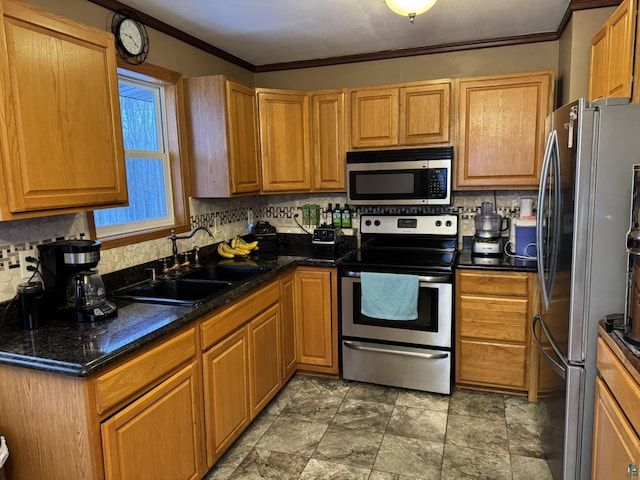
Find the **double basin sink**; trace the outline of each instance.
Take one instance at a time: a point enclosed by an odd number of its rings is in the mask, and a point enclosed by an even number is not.
[[[208,264],[183,273],[178,276],[162,280],[146,281],[113,291],[110,296],[116,298],[137,302],[165,304],[187,306],[196,306],[211,300],[235,286],[269,270],[258,266]]]

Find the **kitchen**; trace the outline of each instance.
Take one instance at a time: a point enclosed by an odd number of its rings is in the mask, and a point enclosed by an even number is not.
[[[555,71],[562,82],[562,102],[585,95],[587,90],[589,45],[593,34],[614,9],[575,10],[569,25],[559,40],[515,46],[442,54],[399,60],[403,67],[395,69],[385,68],[376,77],[376,84],[401,83],[451,77],[465,77],[546,71]],[[179,70],[187,77],[223,73],[231,78],[265,87],[310,90],[366,85],[366,66],[346,65],[335,67],[320,67],[295,71],[251,74],[245,70],[151,31],[153,45],[148,62]],[[299,233],[299,229],[291,218],[302,204],[313,203],[323,206],[348,203],[343,193],[309,193],[216,200],[192,199],[192,216],[215,226],[214,241],[232,238],[246,230],[249,217],[268,220],[283,232]],[[38,242],[64,237],[87,238],[88,227],[83,213],[42,219],[4,222],[2,237],[9,245],[9,265],[15,264],[16,246],[34,247]],[[532,190],[485,192],[471,190],[455,194],[453,205],[456,213],[461,212],[460,237],[473,235],[474,227],[471,215],[483,201],[493,202],[504,215],[515,215],[521,199],[536,195]],[[170,242],[164,238],[126,247],[104,249],[99,271],[105,274],[172,254]],[[101,8],[83,3],[71,7],[60,4],[61,14],[102,27],[107,14]],[[12,268],[5,268],[0,281],[7,300],[12,296],[19,279]],[[193,237],[193,245],[204,245],[205,237]],[[161,52],[175,51],[175,57],[164,59]],[[360,211],[356,211],[354,226],[359,227]],[[43,2],[42,8],[54,8]]]

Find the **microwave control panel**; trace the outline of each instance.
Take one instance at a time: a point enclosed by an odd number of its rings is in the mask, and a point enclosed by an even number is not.
[[[429,168],[427,174],[427,197],[433,199],[445,199],[448,195],[448,169],[444,168]]]

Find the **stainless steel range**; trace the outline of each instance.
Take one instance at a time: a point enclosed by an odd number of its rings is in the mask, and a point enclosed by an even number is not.
[[[451,392],[453,361],[452,355],[453,309],[453,271],[458,245],[458,216],[449,214],[441,215],[363,215],[360,222],[361,234],[361,248],[342,262],[341,269],[341,351],[343,378],[353,380],[446,394]],[[362,313],[362,278],[372,276],[365,272],[388,274],[376,276],[376,281],[390,282],[379,300],[384,307],[385,302],[397,302],[399,293],[395,286],[405,281],[418,281],[415,318],[394,319]]]

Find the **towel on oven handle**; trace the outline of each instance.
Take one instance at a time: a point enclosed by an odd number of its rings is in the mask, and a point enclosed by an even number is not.
[[[382,273],[374,272],[361,272],[361,313],[369,317],[386,320],[414,320],[418,318],[419,277],[415,275]]]

